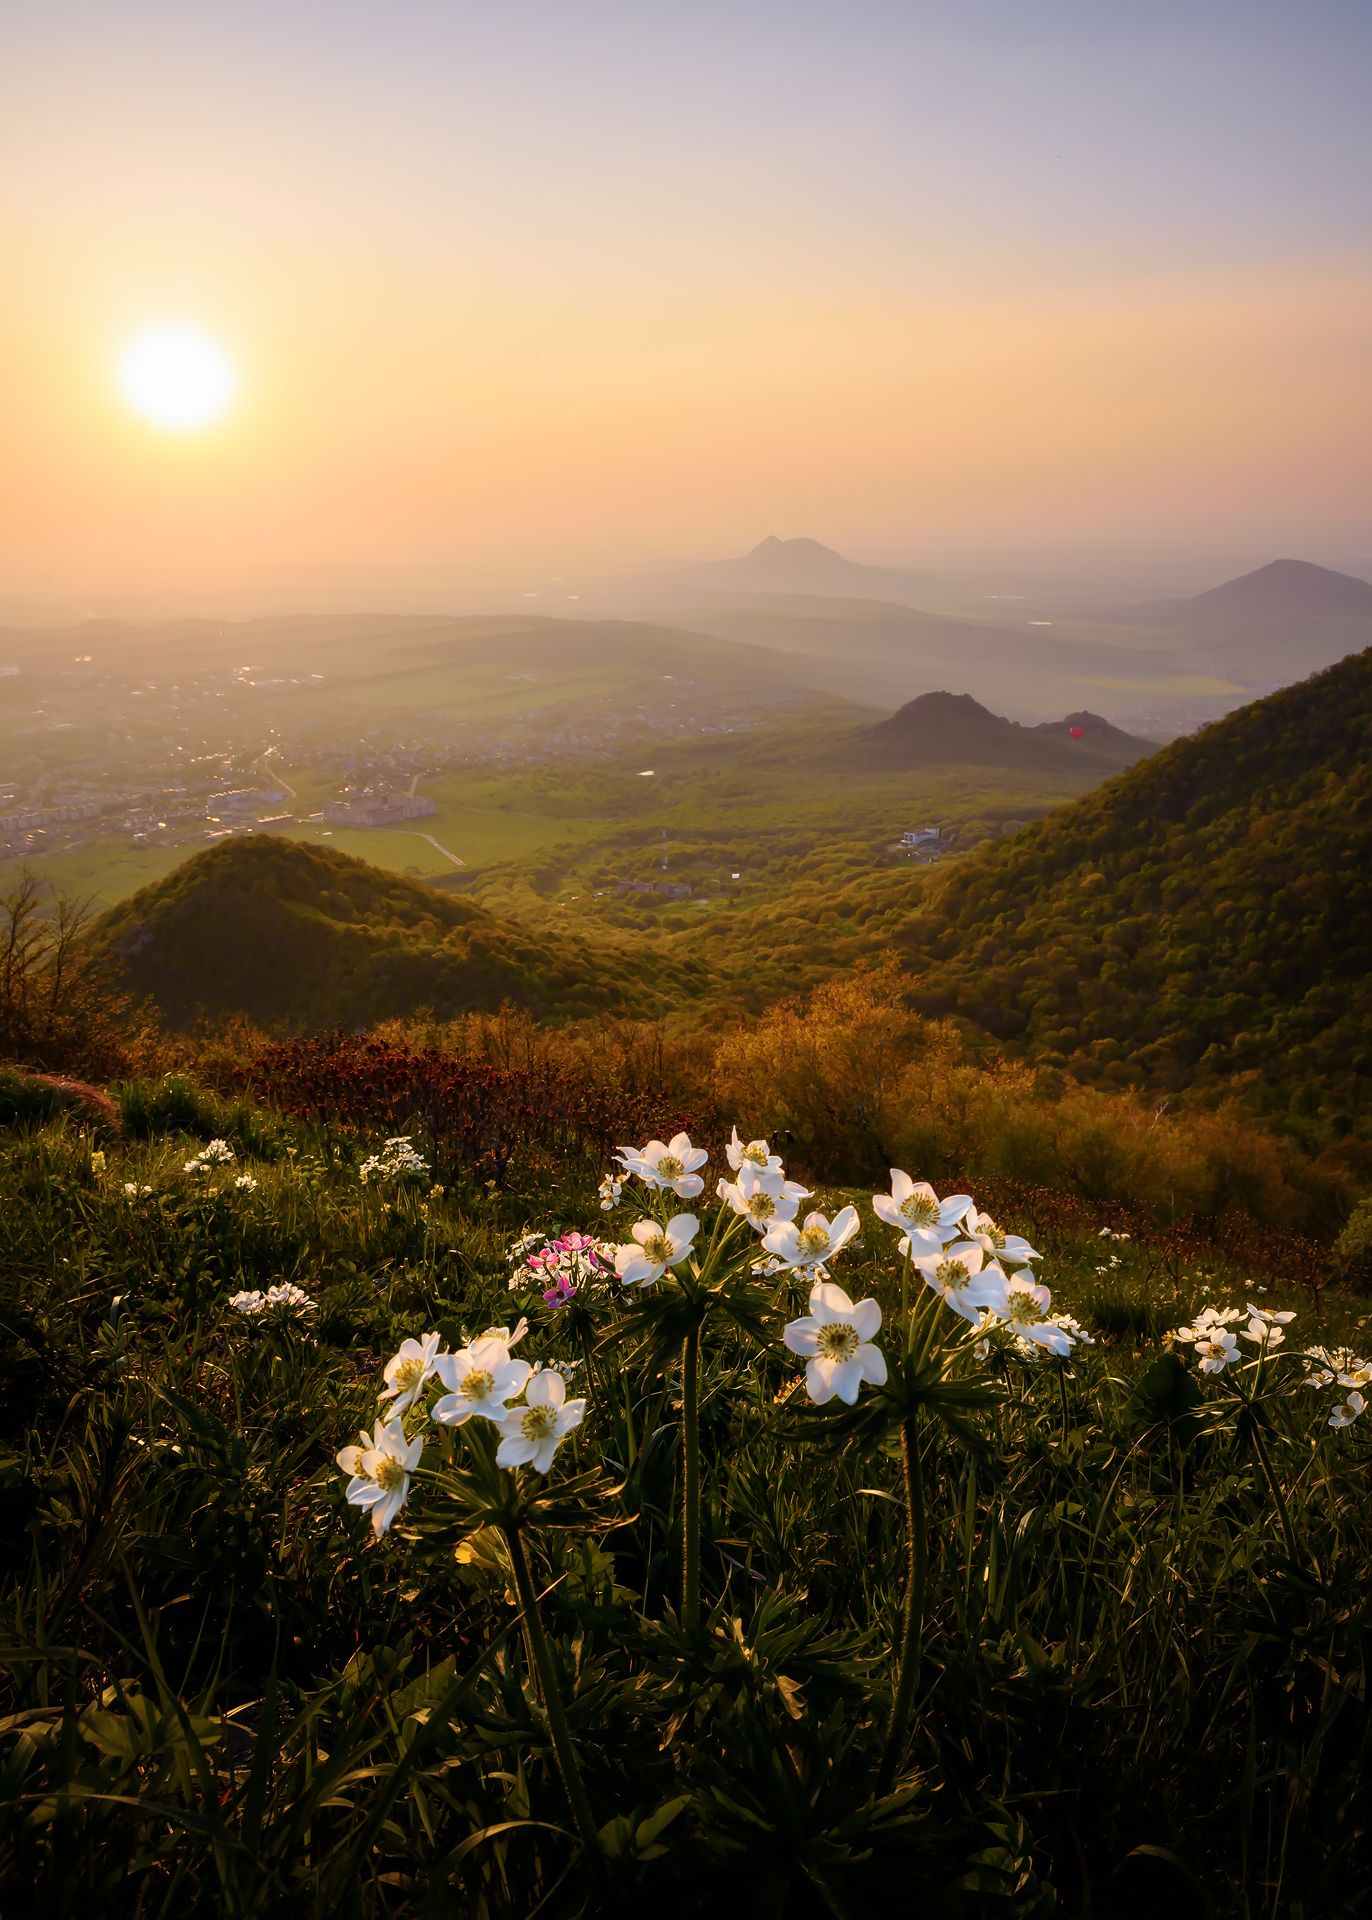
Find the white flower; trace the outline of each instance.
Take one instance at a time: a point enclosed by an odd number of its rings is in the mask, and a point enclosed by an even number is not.
[[[810,1197],[807,1191],[783,1179],[779,1172],[770,1172],[745,1163],[734,1182],[719,1179],[717,1194],[740,1216],[747,1219],[758,1233],[765,1234],[774,1223],[795,1220],[799,1199]]]
[[[1021,1274],[1010,1278],[1006,1286],[1003,1318],[1022,1344],[1039,1347],[1065,1358],[1074,1346],[1074,1338],[1058,1319],[1050,1317],[1051,1297],[1048,1288]]]
[[[479,1338],[467,1348],[436,1356],[434,1370],[447,1392],[431,1407],[431,1419],[443,1425],[459,1426],[475,1415],[500,1423],[507,1411],[505,1403],[522,1392],[533,1371],[527,1362],[510,1358],[509,1344],[492,1333]]]
[[[301,1314],[317,1311],[316,1302],[295,1284],[287,1282],[269,1288],[263,1298],[264,1309],[285,1308]]]
[[[836,1396],[849,1406],[855,1403],[863,1380],[879,1386],[887,1380],[887,1366],[881,1350],[872,1343],[881,1325],[881,1308],[871,1297],[854,1305],[847,1293],[829,1281],[818,1281],[810,1291],[809,1315],[786,1324],[782,1334],[787,1349],[806,1358],[806,1389],[810,1400],[820,1406]]]
[[[1075,1345],[1094,1345],[1094,1337],[1070,1314],[1061,1312],[1054,1316],[1058,1324],[1070,1337]]]
[[[1306,1355],[1307,1371],[1304,1383],[1322,1388],[1334,1384],[1349,1388],[1360,1389],[1372,1382],[1372,1363],[1355,1356],[1349,1348],[1339,1348],[1331,1351],[1320,1347],[1312,1347]]]
[[[228,1302],[230,1308],[243,1314],[254,1315],[260,1312],[265,1304],[265,1295],[259,1290],[243,1290],[231,1297]]]
[[[678,1265],[689,1256],[700,1223],[695,1215],[674,1215],[665,1228],[652,1220],[641,1220],[631,1228],[634,1243],[617,1247],[614,1256],[615,1272],[624,1285],[651,1285],[660,1280],[669,1267]]]
[[[421,1339],[407,1338],[385,1367],[383,1376],[386,1383],[379,1396],[380,1400],[393,1400],[390,1417],[400,1416],[413,1404],[434,1372],[440,1336],[435,1332],[424,1335]]]
[[[1007,1313],[1007,1276],[995,1262],[987,1262],[982,1245],[971,1241],[962,1241],[931,1254],[917,1254],[914,1263],[922,1272],[928,1286],[942,1296],[946,1304],[975,1326],[985,1310],[989,1309],[1002,1319]]]
[[[1172,1336],[1175,1340],[1190,1343],[1203,1341],[1225,1327],[1241,1319],[1242,1311],[1236,1308],[1221,1309],[1207,1307],[1195,1316],[1191,1324],[1177,1328]]]
[[[859,1230],[859,1218],[855,1208],[847,1205],[831,1221],[819,1211],[808,1213],[802,1226],[797,1226],[794,1220],[783,1220],[774,1225],[763,1237],[763,1248],[790,1268],[801,1270],[812,1269],[826,1265]]]
[[[1365,1410],[1366,1403],[1362,1394],[1355,1390],[1349,1393],[1346,1402],[1335,1406],[1329,1416],[1328,1424],[1336,1430],[1352,1425]]]
[[[549,1472],[555,1452],[562,1439],[582,1422],[586,1404],[585,1399],[566,1400],[566,1384],[560,1373],[550,1368],[536,1373],[528,1382],[524,1404],[508,1408],[500,1424],[501,1439],[497,1454],[497,1465],[509,1468],[530,1464],[541,1474]]]
[[[216,1138],[209,1141],[201,1151],[200,1158],[205,1164],[229,1164],[235,1161],[235,1154],[231,1145],[223,1138]]]
[[[1267,1350],[1272,1350],[1284,1343],[1285,1337],[1283,1329],[1278,1326],[1272,1326],[1260,1319],[1255,1319],[1248,1322],[1240,1331],[1242,1337]]]
[[[1043,1257],[1021,1236],[1004,1232],[989,1215],[972,1207],[967,1214],[965,1231],[968,1238],[980,1244],[986,1254],[1004,1264],[1015,1266],[1024,1266]]]
[[[618,1155],[627,1173],[633,1174],[654,1189],[671,1191],[681,1198],[694,1198],[703,1192],[704,1183],[697,1170],[706,1164],[709,1156],[704,1149],[694,1148],[685,1133],[679,1133],[667,1144],[655,1139],[639,1152],[621,1148]]]
[[[522,1316],[512,1330],[504,1327],[489,1327],[477,1336],[478,1340],[494,1339],[511,1349],[525,1337],[529,1329],[528,1317]]]
[[[386,1531],[407,1498],[411,1474],[417,1465],[425,1443],[422,1436],[408,1442],[401,1419],[394,1417],[385,1421],[378,1417],[372,1436],[362,1431],[359,1445],[344,1448],[337,1456],[337,1465],[351,1477],[345,1495],[350,1503],[369,1509],[373,1531],[378,1537]]]
[[[394,1136],[386,1140],[380,1153],[369,1156],[359,1169],[359,1180],[365,1184],[374,1181],[392,1181],[407,1175],[421,1175],[427,1177],[430,1171],[428,1162],[412,1145],[409,1136]]]
[[[619,1204],[624,1180],[613,1175],[607,1175],[601,1182],[598,1190],[601,1211],[609,1211]]]
[[[1195,1351],[1202,1372],[1218,1374],[1241,1357],[1236,1338],[1232,1332],[1217,1326],[1212,1331],[1197,1338],[1195,1342]]]
[[[123,1187],[123,1192],[125,1196],[132,1199],[145,1198],[151,1196],[155,1190],[151,1185],[140,1185],[135,1182],[124,1182]]]
[[[243,1173],[236,1177],[233,1184],[236,1189],[247,1192],[256,1191],[258,1184],[257,1179],[249,1173]]]
[[[972,1206],[971,1196],[958,1194],[941,1201],[927,1181],[916,1183],[903,1170],[891,1169],[891,1193],[873,1196],[873,1207],[879,1218],[905,1235],[919,1252],[926,1254],[958,1238],[962,1220]]]
[[[780,1174],[782,1170],[781,1158],[770,1151],[769,1144],[764,1140],[755,1140],[745,1143],[741,1140],[736,1125],[732,1130],[731,1139],[726,1148],[726,1153],[731,1169],[737,1173],[747,1166]]]

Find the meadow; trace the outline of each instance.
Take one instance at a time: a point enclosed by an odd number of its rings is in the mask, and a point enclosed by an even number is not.
[[[1195,1188],[1204,1211],[1170,1217],[1156,1138],[1074,1190],[991,1174],[988,1142],[945,1126],[936,1180],[957,1233],[933,1260],[870,1138],[839,1095],[859,1069],[830,1055],[829,1094],[786,1148],[807,1197],[791,1202],[765,1146],[740,1154],[720,1116],[665,1104],[644,1032],[622,1111],[577,1085],[569,1053],[537,1099],[512,1026],[506,1067],[427,1075],[391,1042],[283,1046],[250,1071],[123,1082],[107,1100],[11,1078],[0,1089],[4,1593],[0,1746],[0,1882],[48,1914],[601,1914],[650,1897],[663,1913],[855,1914],[892,1897],[947,1915],[1356,1916],[1370,1899],[1367,1540],[1372,1511],[1359,1390],[1368,1309],[1325,1241],[1292,1238],[1280,1174]],[[967,1265],[1009,1276],[1000,1314],[954,1310]],[[687,1121],[711,1159],[673,1139],[628,1172],[611,1154]],[[720,1176],[745,1198],[775,1192],[767,1238],[714,1192]],[[768,1066],[740,1041],[713,1079],[725,1097]],[[828,1334],[813,1326],[817,1259],[830,1273]],[[970,1214],[957,1159],[1004,1225]]]

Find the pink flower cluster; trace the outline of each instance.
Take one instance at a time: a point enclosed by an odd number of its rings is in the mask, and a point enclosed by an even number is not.
[[[524,1270],[528,1283],[540,1286],[544,1302],[551,1310],[565,1305],[577,1294],[578,1286],[610,1268],[598,1252],[597,1243],[591,1236],[574,1231],[548,1242],[525,1257]]]

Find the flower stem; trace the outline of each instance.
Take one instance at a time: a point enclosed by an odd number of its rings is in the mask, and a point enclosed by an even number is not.
[[[682,1353],[682,1432],[683,1454],[682,1551],[682,1590],[681,1619],[686,1632],[694,1632],[698,1628],[700,1616],[700,1451],[699,1428],[699,1356],[701,1329],[698,1320],[685,1337]]]
[[[1299,1557],[1296,1540],[1286,1503],[1273,1469],[1268,1451],[1256,1418],[1253,1419],[1251,1431],[1255,1454],[1279,1519],[1288,1556],[1294,1563]]]
[[[540,1616],[537,1598],[519,1526],[513,1525],[504,1528],[530,1653],[537,1670],[544,1711],[559,1776],[586,1854],[597,1875],[603,1871],[599,1837],[572,1740],[552,1653]]]
[[[925,1507],[918,1416],[911,1413],[901,1424],[901,1445],[907,1525],[907,1575],[899,1664],[877,1784],[879,1794],[888,1790],[903,1752],[920,1666],[928,1563]]]

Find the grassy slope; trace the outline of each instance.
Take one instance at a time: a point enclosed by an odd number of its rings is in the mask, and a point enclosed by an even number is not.
[[[901,937],[911,962],[922,971],[927,1003],[955,1009],[1034,1051],[1164,1085],[1251,1075],[1269,1100],[1333,1097],[1357,1113],[1372,1099],[1372,991],[1367,978],[1372,918],[1372,650],[1241,710],[1192,739],[1182,741],[1004,844],[937,876]]]
[[[184,1027],[200,1016],[241,1011],[260,1021],[313,1028],[360,1025],[427,1007],[442,1015],[512,1001],[553,1017],[617,1008],[645,1012],[670,982],[680,991],[700,992],[704,971],[654,954],[630,958],[594,946],[575,933],[551,941],[494,916],[476,904],[377,870],[327,849],[293,846],[270,835],[224,843],[186,863],[171,876],[114,909],[98,924],[97,938],[136,991],[150,995],[170,1024]]]

